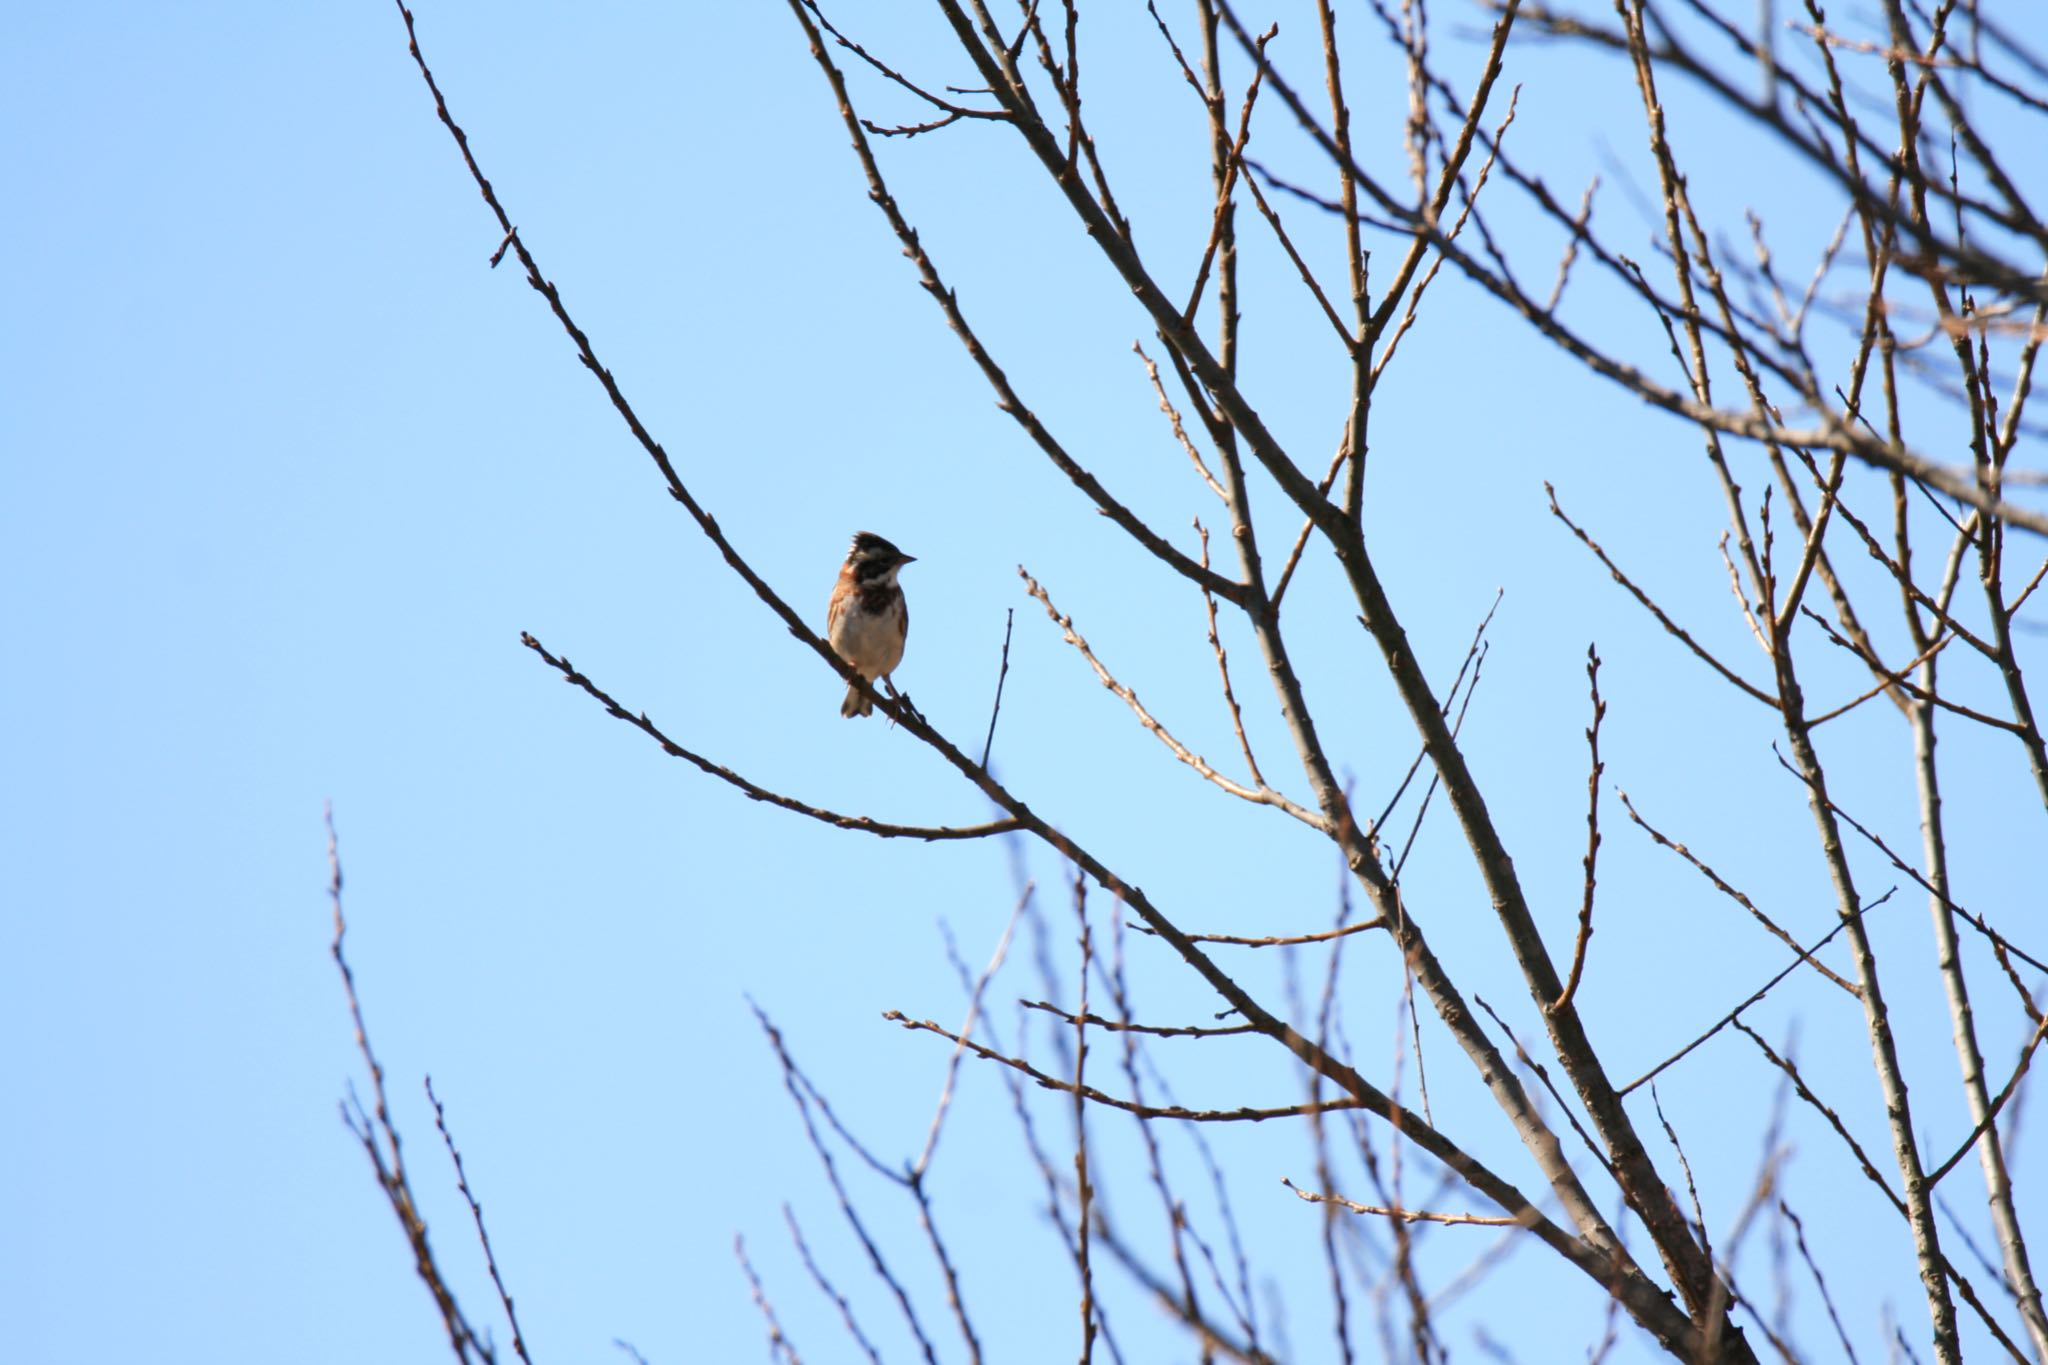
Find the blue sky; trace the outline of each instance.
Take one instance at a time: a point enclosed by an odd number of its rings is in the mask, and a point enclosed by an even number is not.
[[[16,7],[0,46],[10,299],[1,328],[6,755],[0,770],[0,1020],[11,1114],[0,1143],[0,1357],[28,1362],[434,1359],[446,1345],[337,1103],[361,1074],[330,958],[322,803],[337,811],[356,972],[437,1242],[479,1316],[486,1288],[418,1083],[435,1076],[539,1359],[606,1359],[622,1337],[656,1363],[760,1358],[763,1330],[730,1251],[739,1232],[807,1359],[851,1350],[786,1240],[785,1200],[894,1360],[907,1345],[835,1209],[746,1001],[759,1002],[851,1125],[890,1159],[921,1146],[947,1053],[879,1018],[889,1007],[956,1025],[963,1006],[936,925],[979,966],[1032,876],[1070,977],[1072,925],[1060,866],[1038,849],[868,841],[742,800],[608,718],[518,644],[528,630],[685,744],[807,801],[917,824],[987,819],[981,799],[901,733],[837,717],[840,685],[763,611],[680,514],[516,268],[486,269],[499,235],[435,117],[388,5]],[[824,88],[781,7],[427,5],[418,14],[427,55],[524,236],[689,484],[763,573],[817,621],[849,533],[876,529],[916,555],[905,686],[937,726],[978,751],[1008,610],[1017,614],[994,764],[1008,784],[1196,930],[1258,934],[1321,928],[1335,911],[1339,867],[1318,838],[1203,787],[1106,695],[1017,582],[1025,564],[1125,681],[1211,759],[1234,752],[1195,597],[1097,518],[999,411],[869,205]],[[1762,675],[1713,552],[1721,515],[1695,436],[1582,377],[1485,298],[1445,277],[1375,414],[1370,529],[1417,654],[1442,687],[1499,587],[1507,590],[1465,736],[1546,928],[1567,942],[1584,844],[1585,647],[1602,650],[1608,780],[1809,939],[1832,914],[1801,793],[1776,767],[1765,718],[1661,638],[1544,512],[1542,482],[1726,654]],[[1128,349],[1144,321],[998,128],[971,125],[884,150],[891,183],[997,358],[1080,458],[1180,544],[1205,504]],[[1607,805],[1601,929],[1583,999],[1618,1075],[1643,1071],[1781,966],[1776,947]],[[1073,1351],[1073,1289],[997,1077],[970,1065],[934,1179],[996,1356],[1030,1361]],[[1162,260],[1199,252],[1205,148],[1142,13],[1104,15],[1089,36],[1147,54],[1095,96],[1126,206]],[[1310,561],[1289,604],[1327,738],[1362,792],[1388,792],[1413,755],[1411,734],[1326,562]],[[1873,1351],[1880,1312],[1924,1321],[1905,1245],[1819,1128],[1797,1119],[1786,1181]],[[1313,1214],[1278,1184],[1314,1180],[1298,1130],[1212,1131],[1237,1211],[1283,1285],[1299,1360],[1330,1358]],[[2009,749],[1962,730],[1947,739],[1964,904],[2020,915],[2038,892],[2038,807]],[[1283,266],[1262,257],[1247,325],[1246,386],[1305,463],[1326,459],[1342,416],[1342,368]],[[1538,47],[1521,59],[1523,149],[1563,187],[1640,153],[1621,68]],[[1757,1169],[1772,1082],[1751,1053],[1724,1037],[1663,1088],[1717,1229],[1733,1218]],[[1461,1354],[1482,1326],[1527,1361],[1575,1358],[1600,1334],[1601,1299],[1529,1246],[1445,1321]],[[1450,826],[1428,826],[1409,881],[1454,972],[1539,1035]],[[1882,1149],[1860,1018],[1812,985],[1761,1010]],[[1695,146],[1703,198],[1767,203],[1801,279],[1836,215],[1750,148]],[[1862,816],[1916,846],[1903,729],[1871,707],[1828,750]],[[1230,1040],[1163,1056],[1184,1103],[1293,1103],[1303,1081],[1267,1047]],[[1423,1031],[1438,1119],[1531,1189],[1535,1175],[1441,1031]],[[1394,1067],[1400,973],[1384,945],[1358,950],[1345,979],[1347,1028],[1383,1080]],[[1906,886],[1876,924],[1902,1009],[1936,1009],[1923,903]],[[1127,945],[1141,1016],[1204,1021],[1216,1004],[1141,939]],[[1399,82],[1362,63],[1357,116],[1396,169]],[[1285,753],[1248,637],[1229,639],[1270,770]],[[1116,1326],[1136,1360],[1193,1354],[1128,1294]],[[1904,1042],[1925,1095],[1955,1095],[1944,1022]],[[875,1222],[906,1265],[919,1254],[911,1212],[870,1180]],[[1661,356],[1661,341],[1588,282],[1583,314]],[[1123,1224],[1153,1236],[1158,1213],[1131,1164],[1111,1196]],[[1429,1243],[1442,1282],[1492,1234],[1446,1228]],[[1016,996],[1043,994],[1024,953],[992,992],[1006,1038]],[[889,36],[906,65],[940,61],[931,26]],[[1930,1097],[1927,1146],[1945,1152],[1967,1125]],[[2038,1122],[2020,1153],[2022,1211],[2038,1207]],[[1816,678],[1846,698],[1861,679],[1812,644]],[[1136,1160],[1131,1132],[1097,1119],[1104,1161]],[[1602,208],[1634,243],[1649,232],[1620,189]],[[1068,1143],[1064,1099],[1034,1092],[1042,1129]],[[1282,999],[1282,967],[1257,959],[1245,979]],[[1302,238],[1327,261],[1334,233],[1297,212]],[[2003,1066],[2020,1040],[2001,1017],[1986,1044]],[[1285,20],[1294,61],[1307,55],[1308,11]]]

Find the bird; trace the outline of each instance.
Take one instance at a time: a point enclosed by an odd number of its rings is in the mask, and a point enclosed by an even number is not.
[[[834,650],[868,682],[887,681],[903,657],[908,621],[906,601],[897,580],[900,569],[916,560],[879,535],[864,530],[855,534],[831,595],[828,614],[828,639]],[[845,718],[872,714],[873,702],[856,686],[850,685],[840,711]]]

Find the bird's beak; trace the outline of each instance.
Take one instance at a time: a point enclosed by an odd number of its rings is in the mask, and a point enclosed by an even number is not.
[[[901,563],[906,565],[916,561],[916,557],[905,554],[901,556]]]

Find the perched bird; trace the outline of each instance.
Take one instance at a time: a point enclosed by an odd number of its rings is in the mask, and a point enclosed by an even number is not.
[[[868,681],[887,680],[902,659],[907,631],[907,607],[896,577],[903,566],[915,561],[879,535],[864,531],[855,535],[831,596],[828,617],[828,639],[833,648]],[[844,718],[871,714],[874,703],[851,685],[840,710]]]

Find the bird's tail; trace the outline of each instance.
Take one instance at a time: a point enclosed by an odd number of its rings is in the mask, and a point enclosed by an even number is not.
[[[846,696],[841,708],[842,717],[849,718],[872,714],[873,702],[856,686],[850,684]]]

